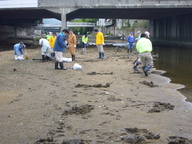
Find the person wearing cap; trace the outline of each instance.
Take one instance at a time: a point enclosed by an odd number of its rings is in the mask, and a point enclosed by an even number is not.
[[[69,49],[72,59],[73,62],[75,59],[75,53],[76,43],[77,39],[76,41],[76,36],[71,29],[70,31],[69,29],[68,45]]]
[[[138,37],[135,39],[136,41],[140,40],[141,36],[141,32],[139,30],[137,33]]]
[[[47,36],[46,34],[46,39],[49,40],[52,35],[52,32],[49,32]]]
[[[133,35],[133,32],[130,32],[130,34],[127,39],[128,45],[128,51],[126,52],[131,53],[132,52],[133,46],[135,39]]]
[[[39,41],[39,45],[41,45],[42,46],[41,51],[42,58],[42,62],[49,61],[50,54],[51,50],[51,48],[50,44],[48,40],[44,38],[41,38]]]
[[[55,52],[55,58],[56,58],[55,63],[55,67],[56,71],[58,69],[64,70],[66,70],[68,69],[64,67],[63,62],[63,58],[62,54],[64,51],[64,50],[67,46],[64,41],[65,39],[65,35],[66,35],[70,32],[66,29],[64,29],[61,31],[63,32],[58,34],[55,42],[54,49],[53,49]],[[60,64],[60,68],[58,68],[58,64]]]
[[[26,47],[23,42],[21,42],[14,45],[14,52],[15,60],[18,60],[19,56],[18,58],[19,54],[20,51],[20,56],[21,60],[25,60],[24,59],[23,57],[24,53],[23,49],[26,48]]]
[[[147,30],[146,32],[145,30],[146,38],[150,38],[150,34]]]
[[[144,32],[142,35],[141,33],[141,39],[137,42],[136,47],[137,51],[139,52],[139,56],[141,61],[141,66],[143,70],[145,75],[148,76],[148,73],[147,73],[153,65],[153,59],[151,54],[152,48],[152,44],[150,40],[148,38]]]
[[[99,57],[96,59],[104,59],[104,52],[103,45],[105,45],[104,41],[104,37],[102,32],[98,32],[100,31],[97,29],[94,30],[94,31],[96,34],[96,45],[98,49],[99,53]]]

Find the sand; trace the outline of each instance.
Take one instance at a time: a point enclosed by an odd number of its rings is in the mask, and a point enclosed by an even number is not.
[[[179,93],[176,89],[183,87],[182,85],[170,83],[170,79],[159,75],[163,71],[152,69],[147,77],[142,73],[134,72],[133,68],[133,62],[136,58],[136,53],[128,54],[126,50],[122,48],[118,49],[110,47],[105,47],[105,60],[97,60],[98,54],[96,47],[89,47],[86,54],[82,54],[82,49],[77,49],[76,57],[76,61],[63,64],[70,69],[66,70],[54,70],[54,61],[46,62],[42,62],[38,60],[31,60],[35,58],[41,58],[40,49],[27,49],[29,60],[17,61],[14,60],[13,51],[8,51],[0,52],[0,68],[1,72],[0,77],[0,144],[97,144],[112,144],[135,143],[141,143],[164,144],[174,142],[192,143],[192,110],[192,104],[185,101],[185,97]],[[72,70],[74,63],[78,63],[82,66],[82,70]],[[68,50],[63,57],[70,57]]]

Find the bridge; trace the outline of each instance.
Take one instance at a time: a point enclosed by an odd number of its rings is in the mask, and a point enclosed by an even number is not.
[[[186,40],[186,39],[190,40],[192,37],[192,1],[190,0],[104,0],[66,0],[32,0],[37,2],[36,6],[33,7],[21,8],[6,7],[2,8],[2,2],[7,0],[0,1],[0,25],[10,25],[14,23],[18,25],[20,21],[24,21],[34,23],[39,23],[38,19],[39,20],[43,18],[54,18],[58,19],[62,21],[62,28],[67,28],[67,21],[77,18],[97,18],[120,19],[143,19],[150,20],[150,30],[154,37],[162,38],[179,39]],[[15,0],[9,0],[10,2]]]
[[[171,16],[188,13],[192,11],[192,0],[107,0],[103,1],[99,0],[65,0],[63,3],[63,0],[37,0],[37,7],[29,8],[11,8],[7,7],[1,8],[1,3],[5,1],[0,1],[0,20],[1,20],[0,24],[8,22],[10,24],[7,20],[7,18],[15,20],[20,19],[33,19],[50,18],[54,18],[62,20],[62,28],[67,27],[66,21],[68,21],[77,18],[99,18],[120,19],[146,19],[151,20]],[[8,0],[11,2],[12,0]]]
[[[60,31],[62,26],[61,24],[40,24],[35,27],[38,29],[40,29],[46,31]],[[94,23],[80,22],[67,22],[67,28],[72,27],[93,27],[93,28],[97,25]]]
[[[94,23],[80,22],[67,22],[67,27],[94,27],[97,25]],[[62,25],[60,24],[39,24],[38,27],[47,28],[61,28]]]

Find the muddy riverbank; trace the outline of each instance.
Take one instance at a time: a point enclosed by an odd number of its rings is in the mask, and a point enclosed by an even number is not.
[[[14,61],[13,51],[8,51],[0,52],[0,67],[1,71],[0,78],[0,106],[0,144],[41,144],[45,143],[54,144],[67,144],[71,143],[96,144],[108,144],[139,143],[164,144],[174,142],[182,141],[186,143],[190,143],[192,132],[191,124],[192,120],[191,103],[185,101],[185,97],[175,90],[184,86],[170,83],[170,79],[160,76],[161,71],[153,69],[147,78],[142,73],[137,73],[132,70],[133,64],[132,64],[136,57],[136,53],[131,54],[127,54],[125,49],[118,49],[109,47],[105,49],[105,60],[97,60],[98,54],[96,48],[88,48],[87,53],[82,55],[82,49],[77,49],[76,60],[75,62],[65,64],[69,69],[65,71],[59,70],[54,70],[54,61],[43,62],[31,60],[41,57],[40,53],[40,49],[27,49],[29,60],[19,61]],[[83,66],[82,70],[72,70],[73,63],[78,63]],[[68,50],[63,56],[70,57]]]

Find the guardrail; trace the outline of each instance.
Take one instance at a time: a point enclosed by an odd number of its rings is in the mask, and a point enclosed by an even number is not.
[[[67,22],[67,27],[94,27],[97,25],[94,23],[86,23],[72,22]],[[42,27],[46,28],[51,27],[61,27],[61,24],[39,24],[38,27]]]
[[[179,2],[179,3],[183,1],[187,1],[191,2],[191,0],[140,0],[142,3],[147,2],[157,2],[161,3],[162,2],[166,2],[164,1],[168,2],[172,1]]]

